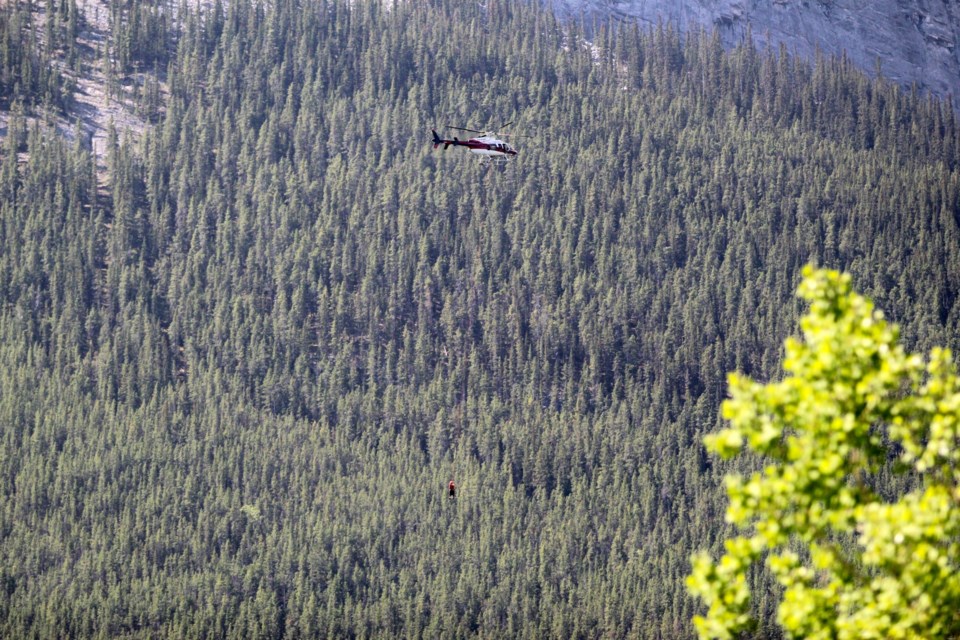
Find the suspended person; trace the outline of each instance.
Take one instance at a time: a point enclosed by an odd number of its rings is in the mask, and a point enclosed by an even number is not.
[[[454,481],[450,480],[448,487],[448,499],[455,499],[456,495],[456,486]]]

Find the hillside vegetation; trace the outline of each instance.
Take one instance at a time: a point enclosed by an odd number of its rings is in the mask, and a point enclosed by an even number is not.
[[[0,637],[599,637],[687,637],[698,607],[683,589],[692,550],[716,548],[723,534],[722,466],[708,460],[700,437],[716,428],[728,370],[764,379],[778,371],[781,340],[796,328],[798,271],[807,262],[849,270],[857,286],[900,323],[908,347],[959,346],[960,148],[953,106],[865,78],[840,59],[811,65],[748,47],[726,53],[709,34],[680,39],[671,28],[601,30],[592,44],[536,6],[502,0],[399,3],[271,0],[227,3],[159,23],[167,51],[137,49],[164,73],[170,94],[154,128],[134,144],[117,131],[109,139],[109,190],[98,193],[95,160],[81,142],[65,142],[13,115],[0,169]],[[518,159],[506,167],[488,166],[459,149],[431,150],[429,129],[449,125],[483,128],[516,119]],[[19,88],[22,105],[42,104],[43,75]],[[444,495],[450,477],[461,487],[455,502]],[[771,604],[761,597],[757,610],[769,622]]]

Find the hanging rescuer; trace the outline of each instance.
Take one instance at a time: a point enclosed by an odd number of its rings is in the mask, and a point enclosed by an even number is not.
[[[448,499],[455,499],[456,495],[456,486],[454,481],[450,480],[448,487]]]

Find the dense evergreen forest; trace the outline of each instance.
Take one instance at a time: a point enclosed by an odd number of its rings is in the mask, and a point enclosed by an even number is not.
[[[61,41],[76,42],[78,19],[75,2],[71,1],[70,19],[67,18],[67,4],[53,9],[52,2],[43,35],[38,34],[32,20],[32,3],[11,2],[0,6],[0,109],[11,110],[13,100],[26,101],[30,104],[43,103],[50,106],[63,107],[69,91],[57,66],[61,59],[59,54]]]
[[[796,330],[798,272],[807,262],[851,271],[856,285],[900,324],[908,347],[960,346],[960,134],[953,106],[863,75],[842,58],[800,62],[784,51],[724,50],[710,33],[680,38],[672,28],[597,27],[591,43],[534,2],[269,0],[218,4],[170,16],[166,4],[116,3],[117,40],[104,53],[119,73],[146,66],[162,73],[168,89],[154,127],[140,139],[114,132],[104,177],[81,137],[69,142],[13,114],[0,166],[0,637],[152,637],[689,637],[697,606],[682,587],[693,549],[715,548],[724,533],[722,478],[729,467],[707,458],[700,437],[716,428],[728,370],[766,379],[777,374],[783,338]],[[0,33],[0,92],[23,109],[70,109],[45,38],[33,42],[6,8]],[[489,127],[513,119],[520,156],[507,166],[489,166],[459,149],[431,150],[430,127]],[[69,56],[71,2],[62,6],[57,55]],[[456,501],[444,495],[451,477],[461,488]]]

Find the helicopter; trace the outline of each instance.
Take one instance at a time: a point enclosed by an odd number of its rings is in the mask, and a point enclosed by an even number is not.
[[[435,149],[442,144],[445,151],[450,145],[467,147],[469,151],[493,161],[507,161],[519,153],[511,144],[497,138],[497,134],[489,131],[485,132],[469,128],[448,126],[447,128],[473,133],[481,135],[463,141],[456,137],[452,139],[442,139],[435,130],[431,130],[433,135],[433,148]],[[508,122],[501,127],[505,127],[512,123]]]

